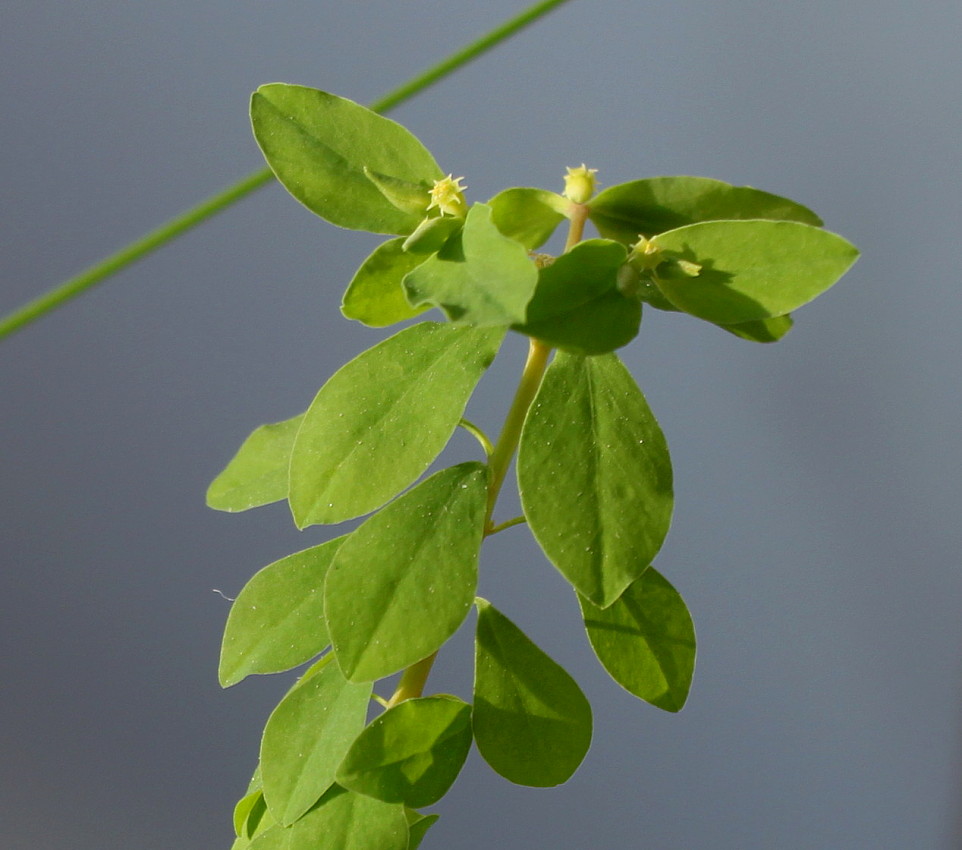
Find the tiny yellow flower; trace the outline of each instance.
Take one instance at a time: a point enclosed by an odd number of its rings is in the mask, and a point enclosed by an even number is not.
[[[575,168],[567,167],[567,173],[564,178],[565,183],[564,196],[576,204],[584,204],[593,196],[595,189],[595,176],[597,169],[588,169],[584,163],[579,167]]]
[[[661,249],[656,246],[652,240],[650,240],[643,235],[639,234],[638,240],[634,245],[628,257],[629,262],[640,270],[652,270],[662,262]]]
[[[426,210],[437,208],[442,215],[448,215],[464,217],[467,211],[466,201],[463,192],[468,187],[460,184],[464,177],[453,178],[450,173],[444,178],[434,181],[434,185],[430,192],[431,200]]]

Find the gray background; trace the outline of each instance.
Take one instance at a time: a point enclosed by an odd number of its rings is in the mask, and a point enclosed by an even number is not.
[[[671,442],[677,480],[677,516],[658,566],[685,595],[698,627],[701,654],[689,706],[675,717],[638,702],[611,683],[585,645],[571,593],[519,527],[496,538],[486,555],[482,590],[577,676],[596,708],[595,741],[583,769],[562,789],[515,789],[472,756],[426,846],[441,848],[894,848],[959,848],[962,777],[962,570],[960,566],[959,329],[962,307],[959,267],[962,7],[954,0],[575,2],[395,113],[481,201],[509,184],[560,188],[564,166],[588,162],[606,185],[643,176],[693,173],[756,186],[805,202],[862,249],[864,257],[838,287],[798,313],[796,330],[779,346],[753,346],[686,317],[651,312],[625,355]],[[0,821],[5,849],[227,848],[230,808],[254,766],[259,729],[290,677],[259,679],[222,693],[214,675],[226,601],[260,567],[331,532],[295,532],[282,506],[227,517],[204,508],[204,488],[254,425],[295,415],[339,364],[384,336],[339,318],[340,291],[376,240],[325,225],[273,186],[0,347]],[[265,81],[297,81],[367,102],[522,8],[513,2],[158,2],[2,0],[0,8],[0,309],[9,310],[261,163],[246,122],[248,92]],[[495,430],[524,353],[514,339],[471,407],[474,417]],[[471,646],[467,628],[445,652],[431,685],[467,695]],[[452,457],[476,457],[470,439],[458,438]]]

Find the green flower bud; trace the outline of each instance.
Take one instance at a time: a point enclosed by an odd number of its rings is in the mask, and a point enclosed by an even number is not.
[[[598,169],[590,169],[584,164],[576,168],[567,167],[567,173],[564,178],[565,183],[564,196],[576,204],[584,204],[593,196],[595,189],[595,174]]]
[[[440,211],[441,215],[449,215],[464,218],[467,212],[467,205],[463,192],[467,187],[460,184],[464,177],[453,178],[450,173],[446,178],[434,181],[434,185],[430,192],[430,202],[426,209],[430,210],[436,208]]]

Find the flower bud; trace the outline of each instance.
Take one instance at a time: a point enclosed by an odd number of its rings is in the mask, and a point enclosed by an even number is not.
[[[654,244],[653,240],[649,240],[644,235],[639,235],[638,241],[636,242],[628,256],[628,261],[634,266],[640,270],[652,270],[662,262],[663,258],[661,254],[661,250]]]
[[[584,204],[593,196],[595,189],[595,174],[598,169],[589,169],[583,163],[580,167],[574,168],[568,167],[564,179],[565,183],[564,196],[576,204]]]
[[[463,192],[467,187],[460,184],[464,177],[453,178],[450,173],[446,178],[434,181],[434,185],[430,192],[430,201],[426,210],[437,208],[442,215],[450,215],[465,218],[467,211],[467,205]]]

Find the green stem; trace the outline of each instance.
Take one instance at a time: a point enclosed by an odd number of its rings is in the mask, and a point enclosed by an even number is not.
[[[490,456],[495,449],[486,434],[476,425],[465,418],[461,418],[458,425],[475,437],[481,446],[485,454],[486,458],[490,458]]]
[[[0,319],[0,339],[4,338],[69,301],[228,207],[271,181],[274,175],[268,168],[251,174],[172,219],[72,278]],[[547,0],[533,5],[526,10],[373,103],[370,108],[378,113],[387,111],[412,97],[495,46],[567,0]]]
[[[487,532],[488,536],[496,534],[507,529],[527,522],[527,518],[523,515],[521,515],[491,527]]]
[[[485,524],[486,534],[491,534],[493,530],[491,519],[495,505],[511,461],[519,442],[525,417],[539,387],[548,363],[551,347],[540,341],[533,338],[529,340],[529,351],[526,363],[510,409],[505,420],[501,433],[489,459],[490,477],[487,511]]]
[[[394,693],[385,707],[390,708],[407,699],[421,696],[437,654],[436,652],[404,670]]]

